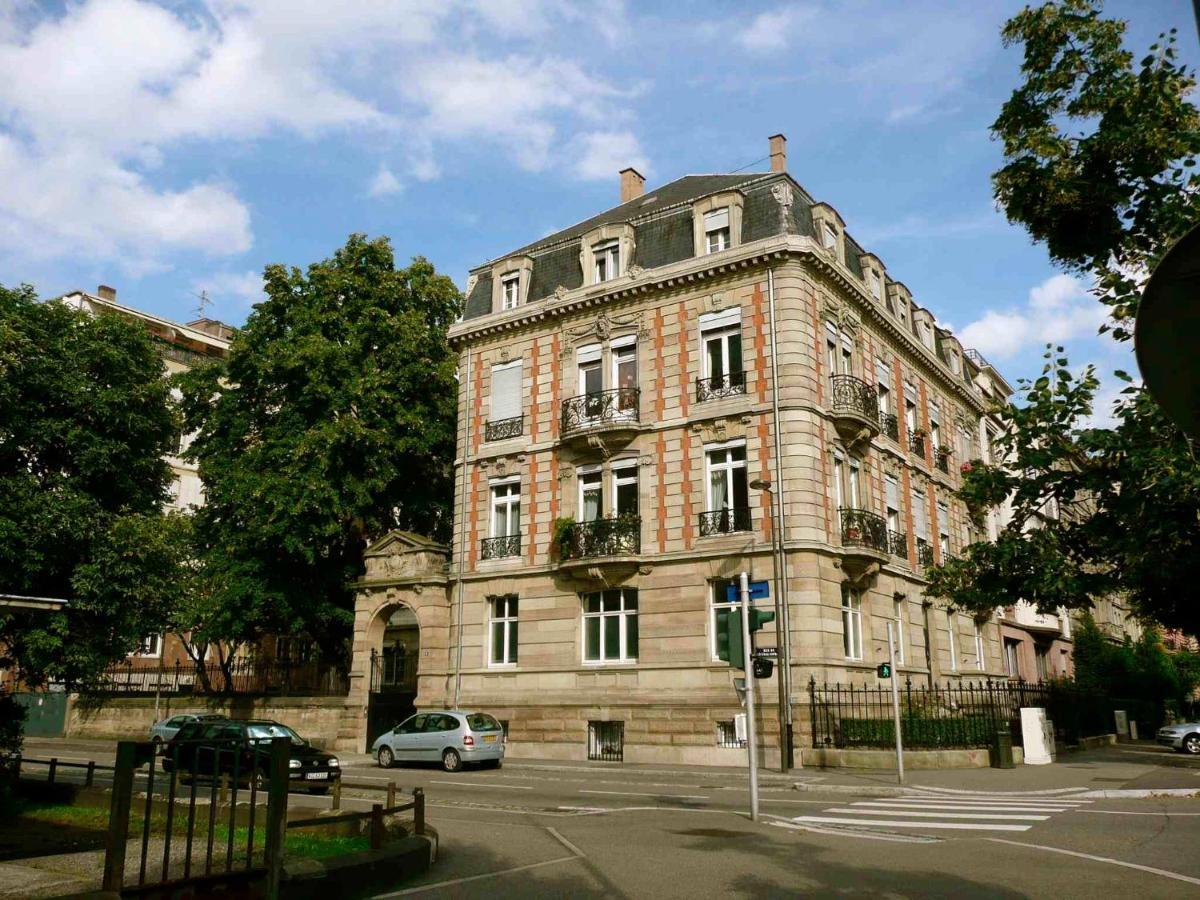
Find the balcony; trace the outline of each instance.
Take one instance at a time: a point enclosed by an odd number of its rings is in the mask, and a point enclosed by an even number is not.
[[[888,413],[882,413],[880,417],[882,432],[894,442],[899,443],[899,420],[896,415]]]
[[[840,531],[842,549],[842,567],[853,581],[857,581],[878,571],[881,564],[887,560],[889,547],[886,520],[881,516],[863,509],[839,507]]]
[[[521,535],[512,535],[482,539],[481,544],[481,559],[486,561],[521,556]]]
[[[587,443],[595,439],[603,439],[611,444],[631,439],[642,428],[639,415],[640,393],[639,388],[618,388],[590,393],[564,400],[561,407],[561,440],[566,443],[577,442]]]
[[[696,402],[702,402],[714,399],[721,399],[746,394],[746,372],[742,371],[696,379]]]
[[[751,510],[746,507],[736,507],[701,513],[699,520],[699,535],[703,537],[740,532],[752,531]]]
[[[495,421],[488,421],[485,426],[485,441],[490,442],[520,437],[523,433],[523,416],[518,416]]]
[[[907,559],[908,555],[908,533],[895,531],[888,529],[888,547],[891,555]]]
[[[833,375],[831,379],[831,410],[835,427],[845,442],[852,444],[869,440],[880,431],[880,421],[877,391],[875,387],[854,376],[848,375]]]
[[[923,460],[925,457],[926,437],[924,432],[910,432],[909,447],[911,453],[918,456]]]
[[[952,455],[952,449],[949,447],[940,447],[936,449],[935,458],[935,463],[937,468],[943,472],[949,474],[950,470],[950,458]]]
[[[588,573],[604,578],[606,568],[611,564],[636,566],[641,550],[640,542],[641,526],[641,517],[626,515],[583,522],[571,523],[562,530],[558,546],[560,568],[594,570]]]
[[[922,569],[926,569],[934,566],[934,557],[932,545],[927,540],[918,537],[916,541],[917,559],[918,566]]]

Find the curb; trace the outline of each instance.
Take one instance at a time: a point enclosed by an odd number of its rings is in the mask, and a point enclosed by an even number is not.
[[[1200,797],[1200,788],[1162,788],[1158,789],[1138,789],[1094,790],[1076,795],[1081,798],[1094,799],[1140,799],[1164,797],[1179,798],[1195,798]]]
[[[631,768],[628,764],[560,765],[520,762],[507,757],[504,761],[504,769],[524,769],[536,771],[574,771],[594,773],[607,771],[628,774],[683,775],[691,777],[703,776],[722,777],[727,775],[744,776],[746,770],[736,767],[690,770],[651,768]],[[778,773],[765,773],[760,770],[758,776],[760,783],[789,784],[794,775]]]

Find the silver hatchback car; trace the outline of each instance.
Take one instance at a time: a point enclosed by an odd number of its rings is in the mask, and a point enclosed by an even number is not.
[[[1200,756],[1200,722],[1190,722],[1165,726],[1159,729],[1156,736],[1156,740],[1158,744],[1169,747],[1177,751]]]
[[[478,764],[497,768],[501,766],[505,749],[504,731],[501,723],[487,713],[455,710],[417,713],[376,739],[370,749],[381,767],[388,768],[397,763],[416,762],[439,762],[447,772],[459,771],[465,764]]]

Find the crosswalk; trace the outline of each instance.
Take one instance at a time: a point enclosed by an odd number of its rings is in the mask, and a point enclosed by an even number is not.
[[[1091,800],[1073,799],[1059,795],[1031,794],[959,794],[926,793],[893,798],[867,799],[830,807],[816,814],[789,817],[788,821],[800,826],[819,826],[828,828],[909,829],[948,831],[1023,832],[1057,814],[1069,812],[1090,804]]]

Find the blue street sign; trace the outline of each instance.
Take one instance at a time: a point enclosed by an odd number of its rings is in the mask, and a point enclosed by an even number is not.
[[[751,600],[764,599],[769,598],[770,594],[768,581],[755,581],[749,583],[749,596]],[[738,602],[740,599],[740,590],[737,583],[727,584],[726,595],[727,602]]]

